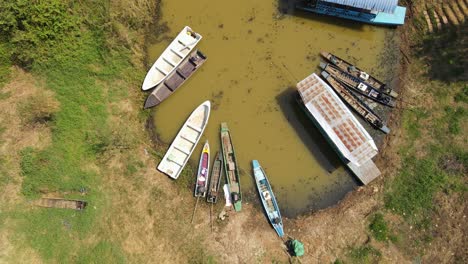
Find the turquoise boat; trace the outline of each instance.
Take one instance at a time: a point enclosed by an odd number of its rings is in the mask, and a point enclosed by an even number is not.
[[[253,160],[252,163],[255,180],[256,185],[266,214],[267,214],[269,220],[279,237],[283,237],[284,235],[282,219],[279,208],[278,206],[270,184],[268,180],[265,172],[257,160]]]
[[[241,205],[242,199],[240,183],[239,171],[236,158],[231,136],[227,123],[221,123],[221,132],[220,132],[224,166],[225,174],[230,194],[230,198],[233,204],[235,211],[241,211]]]

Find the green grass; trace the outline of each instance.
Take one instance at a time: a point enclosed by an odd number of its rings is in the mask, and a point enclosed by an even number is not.
[[[367,263],[378,263],[381,257],[381,252],[370,245],[364,245],[362,246],[350,249],[348,255],[352,263],[366,264]]]
[[[41,105],[42,99],[35,103],[22,106],[21,111],[24,116],[30,116],[28,123],[41,122],[45,120],[52,130],[51,144],[42,150],[30,146],[21,151],[22,194],[28,199],[35,199],[45,192],[68,192],[64,197],[88,200],[88,207],[83,211],[79,212],[68,210],[35,208],[30,210],[12,209],[7,213],[8,217],[16,221],[18,247],[24,244],[33,247],[46,262],[79,263],[125,263],[125,257],[118,243],[112,243],[105,239],[110,235],[102,231],[96,243],[85,242],[89,236],[99,231],[102,225],[98,225],[104,211],[104,195],[101,189],[101,174],[93,165],[99,166],[99,159],[107,150],[125,145],[134,144],[134,139],[129,137],[125,125],[121,128],[113,126],[108,122],[109,115],[108,103],[117,101],[127,95],[128,82],[141,75],[129,63],[130,52],[123,48],[109,48],[106,34],[101,26],[109,19],[106,5],[86,1],[66,3],[62,1],[33,2],[18,0],[0,4],[0,11],[3,16],[0,20],[0,27],[9,27],[1,33],[0,44],[0,88],[7,79],[8,69],[12,62],[27,68],[35,75],[45,80],[45,86],[52,92],[53,100],[59,102],[53,106],[47,103]],[[136,161],[127,166],[127,173],[131,175],[142,165]],[[88,192],[83,196],[76,193],[84,189]],[[19,53],[20,47],[27,48],[27,52]],[[107,87],[113,89],[116,93],[107,93]],[[10,58],[9,53],[13,61],[4,62],[4,58]],[[120,86],[113,86],[118,78]]]
[[[378,241],[387,242],[385,241],[390,241],[394,242],[398,239],[393,235],[389,229],[387,222],[386,222],[382,213],[376,213],[372,218],[369,228],[374,238]]]

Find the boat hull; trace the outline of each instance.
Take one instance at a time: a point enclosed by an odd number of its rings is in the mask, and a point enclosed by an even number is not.
[[[348,74],[344,72],[337,67],[330,64],[321,62],[319,67],[331,75],[340,82],[349,87],[354,91],[371,99],[383,105],[391,107],[395,107],[396,103],[393,98],[373,88],[369,85],[367,83],[363,82],[358,78]]]
[[[272,225],[279,237],[283,237],[284,233],[282,219],[278,205],[270,184],[263,169],[257,160],[253,160],[252,163],[255,181],[260,198],[262,202],[263,207],[271,225]]]
[[[172,73],[161,83],[153,90],[146,100],[144,107],[145,109],[156,106],[166,99],[171,95],[176,92],[176,90],[184,84],[187,79],[191,77],[197,70],[197,69],[203,65],[207,58],[202,52],[196,50],[191,53],[189,57],[183,61],[179,67]]]
[[[205,197],[207,192],[207,188],[209,180],[208,178],[209,176],[210,152],[210,147],[208,142],[207,140],[202,150],[198,170],[195,187],[194,194],[195,197]]]
[[[182,62],[187,57],[202,38],[202,36],[194,31],[189,27],[185,26],[184,28],[170,44],[155,62],[149,70],[143,82],[142,86],[142,90],[146,91],[151,89],[157,86],[169,76]]]
[[[223,157],[221,152],[216,153],[216,158],[213,164],[213,165],[210,177],[210,182],[207,195],[207,202],[212,203],[216,203],[218,198],[220,185],[223,174]]]
[[[326,52],[321,52],[321,55],[329,61],[334,65],[339,68],[343,71],[357,78],[373,87],[373,88],[382,92],[395,98],[398,96],[398,93],[389,88],[382,82],[376,78],[369,74],[352,64],[340,58],[333,54]]]
[[[230,195],[231,200],[235,211],[241,211],[241,207],[242,199],[240,181],[239,172],[237,162],[230,132],[226,123],[221,123],[221,141],[223,157],[224,167],[224,171],[226,178]]]
[[[387,134],[391,131],[384,123],[381,118],[370,109],[365,103],[360,100],[350,91],[346,87],[346,86],[340,83],[329,74],[324,71],[321,74],[322,76],[341,98],[356,112],[365,120],[375,128],[379,129],[383,132]]]
[[[210,101],[205,101],[193,111],[180,130],[156,169],[174,179],[177,179],[188,161],[204,131],[209,119],[211,105]]]

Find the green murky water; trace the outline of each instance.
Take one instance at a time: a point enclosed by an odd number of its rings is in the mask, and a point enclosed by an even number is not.
[[[295,84],[312,72],[318,72],[319,51],[327,50],[359,62],[361,68],[378,71],[376,58],[383,50],[386,29],[303,13],[281,16],[278,12],[278,2],[270,0],[239,0],[235,1],[191,0],[169,0],[162,3],[162,20],[169,28],[166,39],[150,46],[148,57],[151,64],[183,27],[189,25],[204,37],[197,47],[208,56],[208,60],[196,74],[178,91],[154,110],[156,130],[164,142],[170,143],[185,120],[194,108],[207,99],[211,100],[213,106],[210,119],[202,141],[209,139],[213,158],[219,147],[219,128],[221,122],[228,122],[231,130],[240,167],[243,172],[241,179],[244,192],[253,193],[254,189],[251,173],[251,159],[258,159],[266,171],[272,184],[283,214],[290,217],[310,210],[316,210],[334,204],[356,185],[355,179],[348,174],[329,145],[297,106],[293,94]],[[195,165],[202,147],[200,143],[192,158]],[[251,203],[257,197],[250,196]]]

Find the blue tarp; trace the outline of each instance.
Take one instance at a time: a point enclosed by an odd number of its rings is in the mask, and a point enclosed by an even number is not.
[[[360,8],[368,10],[389,13],[394,13],[395,10],[398,5],[398,0],[321,0],[319,1],[338,4]]]

